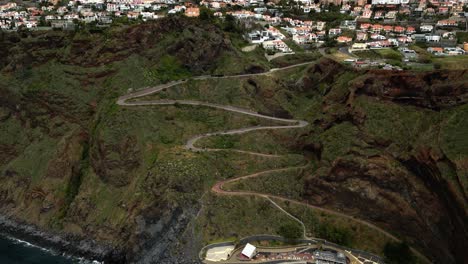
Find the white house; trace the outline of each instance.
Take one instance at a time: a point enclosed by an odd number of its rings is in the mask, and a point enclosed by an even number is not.
[[[445,49],[444,47],[444,52],[448,55],[461,55],[465,54],[465,51],[459,48],[455,47],[456,48],[452,47],[446,47]]]
[[[366,50],[368,49],[368,45],[365,43],[354,43],[349,50],[350,50],[350,52],[362,50]]]
[[[261,31],[255,31],[257,32],[250,33],[247,35],[249,42],[254,43],[252,44],[257,44],[262,43],[265,41],[270,40],[270,36],[268,31],[264,31],[260,32]]]
[[[376,33],[372,33],[374,34],[371,34],[370,38],[374,40],[384,40],[387,38],[384,36]]]
[[[426,35],[425,38],[426,42],[440,42],[441,37],[437,35]]]
[[[304,35],[299,35],[297,34],[293,35],[292,40],[296,43],[301,45],[316,42],[318,41],[316,34],[312,33],[308,33]]]
[[[421,31],[424,32],[432,32],[433,28],[434,28],[433,25],[421,25],[420,28]]]
[[[262,44],[263,48],[269,50],[278,50],[286,53],[291,52],[291,49],[281,40],[273,40],[269,41],[264,41]]]

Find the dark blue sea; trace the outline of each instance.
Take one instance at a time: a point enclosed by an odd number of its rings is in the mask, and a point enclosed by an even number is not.
[[[0,264],[44,264],[42,263],[50,264],[59,264],[82,263],[80,264],[88,263],[92,263],[94,262],[72,257],[63,256],[52,251],[36,246],[24,241],[9,238],[0,236]]]

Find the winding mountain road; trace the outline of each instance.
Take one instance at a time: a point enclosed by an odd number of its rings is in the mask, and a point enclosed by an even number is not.
[[[269,120],[285,123],[283,126],[255,126],[216,132],[206,133],[194,136],[187,141],[185,145],[186,149],[197,152],[208,151],[227,151],[224,149],[200,148],[195,146],[196,142],[204,138],[219,135],[230,135],[241,134],[253,131],[262,130],[269,130],[292,129],[306,127],[309,122],[301,120],[286,119],[264,115],[251,110],[233,106],[190,100],[169,100],[139,101],[130,101],[130,100],[157,93],[164,90],[187,82],[182,80],[147,88],[119,97],[117,101],[118,106],[135,106],[168,105],[173,105],[178,104],[182,105],[203,106],[256,117]],[[275,195],[246,191],[232,191],[223,189],[224,185],[230,183],[250,178],[258,177],[266,174],[306,168],[308,165],[267,170],[234,178],[219,181],[210,189],[215,193],[219,195],[244,196],[255,196],[264,198],[268,200],[276,207],[291,218],[300,223],[304,230],[304,238],[307,238],[305,224],[300,220],[279,206],[273,199],[274,199],[304,206],[353,221],[367,226],[372,229],[396,241],[400,242],[401,240],[379,227],[371,223],[340,212],[303,202]],[[228,76],[201,76],[190,78],[193,80],[198,80],[238,78],[243,78],[255,76],[266,75],[277,71],[281,71],[311,64],[315,62],[307,62],[280,68],[272,69],[267,72],[252,74],[247,74]],[[282,156],[241,150],[229,149],[231,151],[253,155],[276,158]],[[413,248],[410,248],[413,252],[424,259],[429,263],[431,262],[422,254]]]

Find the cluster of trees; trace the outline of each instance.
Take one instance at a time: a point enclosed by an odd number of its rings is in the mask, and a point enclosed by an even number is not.
[[[352,238],[351,234],[348,229],[336,227],[331,225],[318,225],[315,229],[315,236],[343,246],[352,247]],[[303,230],[301,226],[297,224],[293,223],[289,223],[281,226],[278,231],[278,234],[288,240],[293,241],[303,237]]]
[[[352,247],[352,236],[348,229],[336,227],[331,225],[319,225],[316,231],[317,237],[322,238],[334,243],[345,246],[350,247]]]
[[[217,25],[225,31],[230,32],[237,33],[241,33],[243,32],[242,28],[240,24],[232,15],[228,14],[222,19],[220,19],[214,16],[214,11],[208,8],[204,7],[200,7],[200,14],[199,18],[200,20],[209,22]]]
[[[292,223],[288,223],[281,226],[280,227],[278,231],[278,234],[286,239],[290,241],[293,241],[302,238],[303,233],[303,229],[298,224]]]

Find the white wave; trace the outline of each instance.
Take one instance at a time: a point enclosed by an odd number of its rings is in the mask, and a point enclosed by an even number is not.
[[[4,238],[10,241],[15,244],[21,245],[26,247],[35,248],[48,253],[54,256],[61,256],[65,258],[75,260],[80,264],[104,264],[104,262],[102,262],[95,260],[91,260],[81,257],[77,257],[75,256],[62,253],[61,254],[54,250],[42,247],[38,245],[30,243],[30,242],[9,236],[8,235],[0,234],[0,237]]]

